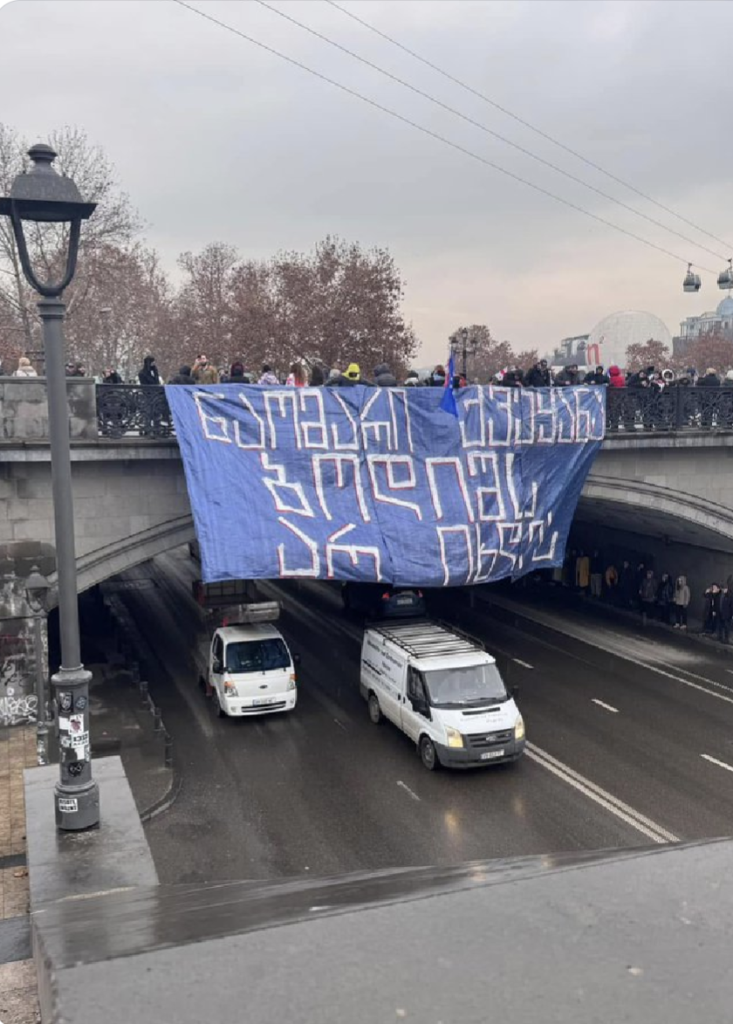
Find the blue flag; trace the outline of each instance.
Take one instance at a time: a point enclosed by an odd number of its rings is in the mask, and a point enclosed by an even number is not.
[[[448,369],[444,385],[444,392],[440,404],[442,409],[458,418],[458,410],[453,387],[454,377],[455,371],[453,354],[451,353],[448,363]]]

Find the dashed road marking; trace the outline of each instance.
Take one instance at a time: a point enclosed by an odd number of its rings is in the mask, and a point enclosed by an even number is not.
[[[619,713],[618,709],[606,703],[599,699],[591,698],[592,702],[610,712],[615,713]]]
[[[407,792],[410,797],[417,802],[421,802],[421,798],[404,783],[399,779],[396,784],[400,787]]]
[[[533,669],[532,665],[518,658],[514,657],[512,660],[516,663],[523,667],[527,669]]]
[[[345,731],[348,731],[347,727],[337,718],[334,717],[333,720],[339,727]]]
[[[701,754],[701,757],[707,761],[727,770],[733,773],[733,766],[730,765],[710,755],[706,754]]]

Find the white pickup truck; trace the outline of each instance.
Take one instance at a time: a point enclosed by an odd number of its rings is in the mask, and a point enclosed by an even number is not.
[[[284,639],[274,623],[279,616],[280,606],[276,601],[207,606],[210,636],[199,643],[196,660],[199,670],[199,682],[207,696],[211,698],[216,715],[237,717],[258,715],[294,710],[297,700],[295,663],[300,659],[292,655]]]

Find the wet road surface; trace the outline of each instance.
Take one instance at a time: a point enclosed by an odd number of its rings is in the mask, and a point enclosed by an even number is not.
[[[336,587],[315,583],[268,585],[267,597],[278,595],[286,605],[279,625],[293,650],[301,654],[298,707],[293,714],[241,720],[216,719],[198,688],[191,648],[203,622],[190,590],[199,567],[181,550],[125,574],[125,579],[153,579],[121,594],[154,654],[148,672],[151,689],[175,741],[175,760],[184,784],[175,805],[145,828],[163,882],[267,878],[429,864],[448,865],[474,859],[623,847],[730,834],[733,817],[733,773],[701,755],[733,765],[733,674],[727,675],[725,664],[695,654],[688,666],[672,665],[653,649],[660,671],[531,624],[515,628],[499,622],[485,609],[460,608],[461,624],[485,639],[510,685],[518,684],[531,750],[518,764],[465,772],[425,772],[410,741],[388,723],[372,726],[358,691],[360,625],[343,617]]]

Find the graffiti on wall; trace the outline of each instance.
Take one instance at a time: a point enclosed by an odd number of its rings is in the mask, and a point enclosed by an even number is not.
[[[34,693],[30,692],[28,668],[31,660],[28,656],[28,643],[30,636],[8,636],[0,636],[2,655],[2,662],[0,666],[0,725],[17,725],[35,722],[37,714],[37,699]]]

